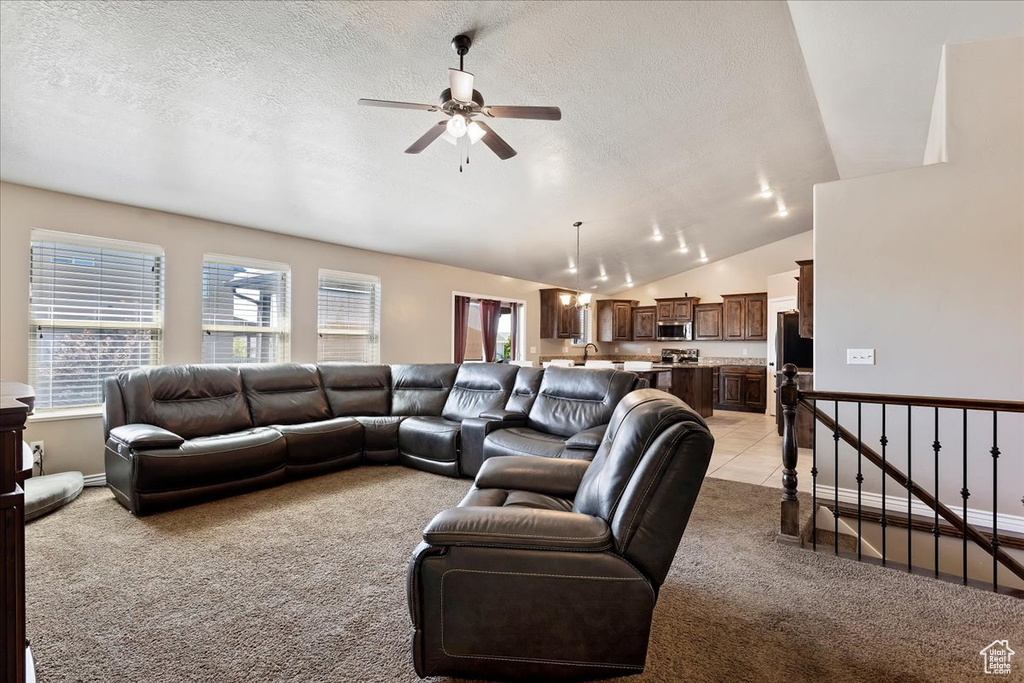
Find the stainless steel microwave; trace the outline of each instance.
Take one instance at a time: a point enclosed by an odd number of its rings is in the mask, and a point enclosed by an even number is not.
[[[660,341],[691,341],[693,332],[692,322],[657,322],[656,339]]]

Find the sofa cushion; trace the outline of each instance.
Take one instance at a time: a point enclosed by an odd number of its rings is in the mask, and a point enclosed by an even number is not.
[[[284,435],[287,446],[287,465],[318,463],[339,459],[352,460],[351,456],[361,454],[363,447],[363,427],[356,419],[344,417],[295,425],[281,425],[273,427]]]
[[[392,414],[408,416],[440,416],[456,376],[459,366],[455,364],[415,364],[411,365],[393,365],[391,369],[392,387]]]
[[[159,426],[186,439],[241,431],[252,426],[249,408],[244,395],[239,367],[219,365],[166,365],[123,372],[118,375],[128,423],[144,423]]]
[[[548,457],[561,457],[565,449],[565,442],[563,438],[545,433],[526,427],[514,427],[495,431],[489,434],[484,442],[484,460],[494,457],[510,455],[518,455]]]
[[[453,386],[448,396],[441,414],[444,419],[460,421],[468,418],[479,417],[484,410],[504,408],[512,390],[518,367],[506,364],[484,363],[462,364],[458,370]]]
[[[460,423],[439,417],[425,416],[416,416],[403,419],[399,428],[399,447],[402,454],[414,456],[430,460],[453,462],[457,460],[458,454]]]
[[[174,449],[157,449],[136,452],[135,490],[139,492],[166,491],[195,488],[254,477],[284,467],[286,458],[286,444],[284,436],[272,428],[254,428],[243,432],[194,438]]]
[[[521,368],[516,376],[512,392],[505,406],[507,410],[521,413],[525,415],[529,414],[538,394],[544,372],[544,368]]]
[[[245,394],[255,426],[298,424],[328,419],[331,415],[321,386],[319,373],[315,365],[287,364],[242,366],[240,370]]]
[[[333,416],[388,416],[391,410],[391,368],[386,365],[370,365],[339,363],[321,363],[319,369],[323,387]]]
[[[399,462],[399,445],[398,436],[400,424],[407,418],[396,416],[368,416],[354,418],[363,426],[364,436],[364,456],[368,461],[386,464]]]
[[[528,491],[473,487],[458,505],[462,507],[470,506],[481,507],[502,507],[506,506],[563,511],[567,512],[572,510],[573,504],[571,500],[550,495]]]
[[[585,369],[550,367],[544,373],[538,395],[529,413],[528,427],[565,438],[582,431],[608,422],[616,405],[631,390],[636,378],[636,374],[610,369]]]

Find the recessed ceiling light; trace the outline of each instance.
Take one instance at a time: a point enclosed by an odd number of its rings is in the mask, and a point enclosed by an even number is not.
[[[777,203],[778,215],[781,216],[787,216],[789,212],[784,202],[780,199]]]
[[[595,290],[599,287],[596,285],[592,285],[591,288],[593,290]]]
[[[626,286],[629,287],[633,287],[634,285],[634,283],[630,281],[628,281],[627,283],[626,281]]]
[[[607,275],[602,275],[598,278],[602,281],[606,281],[609,279]]]
[[[679,248],[679,252],[683,254],[685,254],[689,252],[689,248],[684,245]]]
[[[577,272],[577,268],[573,267],[570,267],[568,270],[569,273],[574,274]]]
[[[763,198],[770,198],[773,194],[772,190],[766,187],[761,190],[760,195]]]
[[[703,263],[707,263],[709,259],[708,258],[707,256],[701,256],[699,260]]]

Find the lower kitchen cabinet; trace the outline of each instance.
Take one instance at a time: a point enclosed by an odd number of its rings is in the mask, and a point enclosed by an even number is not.
[[[719,375],[714,407],[717,409],[753,412],[764,412],[766,408],[767,389],[766,370],[765,366],[721,366],[718,370]]]

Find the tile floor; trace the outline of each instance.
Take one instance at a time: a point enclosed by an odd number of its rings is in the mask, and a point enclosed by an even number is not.
[[[777,434],[775,417],[765,414],[716,410],[707,422],[715,438],[715,445],[708,471],[710,477],[780,488],[782,471],[781,454],[782,437]],[[810,481],[811,458],[809,449],[800,449],[797,469],[798,481]]]

